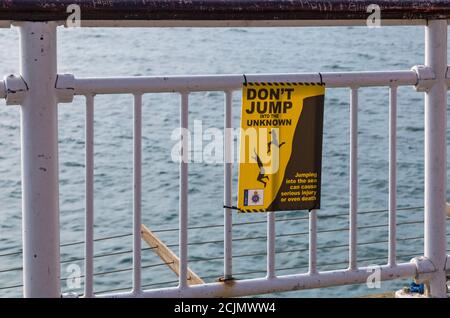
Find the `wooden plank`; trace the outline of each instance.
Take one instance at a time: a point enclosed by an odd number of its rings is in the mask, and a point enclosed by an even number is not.
[[[177,255],[143,224],[141,226],[141,237],[153,250],[168,266],[178,277],[179,275],[180,261]],[[187,281],[188,285],[204,284],[204,281],[194,272],[188,267],[188,275]]]

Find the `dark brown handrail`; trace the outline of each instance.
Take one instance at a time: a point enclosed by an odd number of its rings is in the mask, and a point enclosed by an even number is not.
[[[380,6],[382,19],[450,19],[450,0],[444,0],[316,0],[0,0],[0,20],[33,21],[47,21],[64,20],[70,15],[66,11],[67,6],[71,4],[78,4],[81,9],[81,18],[85,20],[337,20],[353,20],[366,19],[369,15],[366,8],[372,3]]]

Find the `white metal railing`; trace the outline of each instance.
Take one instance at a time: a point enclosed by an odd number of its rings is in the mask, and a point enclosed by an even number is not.
[[[132,94],[134,99],[133,171],[134,175],[133,206],[133,286],[131,291],[106,294],[102,297],[206,297],[239,296],[361,283],[365,282],[370,272],[367,267],[359,267],[357,254],[358,240],[357,171],[358,163],[358,92],[360,87],[379,86],[389,88],[389,212],[388,263],[381,266],[381,280],[409,277],[428,283],[431,296],[442,297],[446,295],[446,273],[449,269],[447,264],[445,219],[446,185],[446,127],[447,87],[450,83],[450,78],[447,74],[447,20],[432,20],[426,26],[426,65],[403,71],[246,75],[247,81],[324,82],[328,88],[348,88],[350,92],[350,194],[349,255],[348,268],[343,270],[317,271],[317,210],[309,213],[309,269],[307,273],[277,276],[275,261],[276,213],[267,213],[267,264],[266,277],[253,279],[233,280],[232,257],[232,214],[230,209],[224,208],[224,281],[192,286],[188,286],[188,161],[183,159],[180,164],[179,241],[180,275],[178,287],[148,289],[143,288],[141,278],[141,226],[142,98],[144,94],[168,92],[180,94],[180,128],[188,128],[190,93],[201,91],[222,91],[225,96],[224,128],[232,128],[232,102],[233,92],[241,90],[243,75],[97,78],[79,78],[65,74],[56,75],[56,22],[20,22],[22,50],[22,76],[9,76],[0,84],[0,96],[6,98],[8,104],[22,104],[23,196],[23,218],[24,296],[60,296],[59,220],[58,191],[57,103],[71,102],[75,94],[86,97],[86,155],[85,284],[84,297],[94,297],[94,226],[93,184],[94,152],[94,116],[95,94]],[[426,92],[425,115],[425,255],[408,263],[398,263],[396,252],[396,140],[397,86],[415,86],[420,91]],[[232,202],[232,164],[224,160],[224,205],[229,206]],[[225,143],[225,156],[231,153],[231,136],[226,134]],[[182,149],[188,149],[188,141],[182,138]],[[183,158],[187,159],[187,151],[183,151]]]
[[[365,268],[358,267],[357,256],[357,181],[358,87],[387,86],[390,90],[390,160],[391,164],[389,197],[391,204],[389,210],[389,264],[382,267],[382,279],[392,279],[415,276],[417,271],[415,263],[397,264],[395,247],[396,209],[395,155],[396,107],[397,86],[412,85],[417,84],[417,72],[411,71],[331,73],[296,74],[246,75],[247,81],[294,81],[319,82],[321,77],[328,87],[341,87],[350,88],[350,110],[351,114],[350,145],[351,160],[350,165],[350,238],[348,270],[317,272],[317,211],[311,211],[309,218],[310,225],[309,236],[309,270],[307,274],[275,276],[275,213],[267,213],[267,277],[258,279],[234,281],[231,283],[223,282],[187,287],[187,225],[188,213],[187,208],[188,162],[180,162],[180,217],[179,221],[180,273],[178,287],[143,291],[138,289],[140,273],[139,261],[140,253],[140,227],[134,227],[135,257],[133,292],[101,295],[105,297],[110,296],[124,297],[139,296],[157,297],[202,296],[236,296],[339,285],[365,282],[370,272]],[[200,91],[222,91],[225,95],[225,127],[231,128],[232,92],[241,88],[243,75],[216,75],[209,76],[175,77],[107,78],[73,79],[74,94],[86,95],[88,108],[92,107],[93,94],[134,94],[135,104],[134,132],[135,210],[135,220],[140,220],[140,132],[141,128],[140,111],[142,94],[166,92],[180,93],[181,118],[180,123],[181,128],[188,128],[189,93]],[[224,277],[232,278],[232,230],[231,209],[224,208]],[[231,163],[224,163],[224,201],[229,207],[231,200]],[[86,168],[89,172],[92,168],[93,148],[87,148],[86,157],[88,158]],[[92,111],[87,111],[86,123],[87,131],[92,131]],[[92,285],[92,269],[88,269],[86,279],[87,285]],[[225,146],[225,153],[229,153],[231,141],[228,137]],[[86,250],[87,259],[92,259],[93,255],[90,248]],[[87,222],[87,234],[92,230],[92,222]],[[92,290],[92,286],[87,286],[86,295]],[[182,147],[187,150],[187,139]],[[86,238],[87,243],[93,239]]]

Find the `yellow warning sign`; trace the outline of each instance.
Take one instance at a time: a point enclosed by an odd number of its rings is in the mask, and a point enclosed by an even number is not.
[[[320,83],[254,83],[245,83],[243,89],[240,143],[238,188],[238,212],[258,212],[292,210],[308,210],[320,208],[321,164],[324,102],[325,86]]]

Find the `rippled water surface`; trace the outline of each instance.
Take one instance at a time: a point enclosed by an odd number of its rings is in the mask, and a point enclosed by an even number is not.
[[[73,73],[79,77],[95,76],[248,73],[263,73],[408,69],[413,65],[423,63],[423,27],[385,27],[378,29],[342,27],[338,28],[218,29],[60,29],[58,35],[59,73]],[[96,96],[95,103],[95,238],[119,236],[113,239],[95,241],[95,253],[100,256],[95,259],[95,290],[99,292],[131,287],[131,242],[132,200],[132,95]],[[366,88],[360,90],[359,121],[359,241],[358,256],[362,265],[386,263],[387,251],[387,227],[388,179],[388,88]],[[349,93],[347,89],[327,89],[325,107],[322,190],[322,208],[319,212],[318,262],[321,270],[347,268],[348,245]],[[178,165],[171,160],[171,152],[175,143],[171,138],[172,131],[179,126],[179,97],[175,94],[144,95],[143,114],[143,222],[153,230],[176,229],[178,224]],[[423,187],[423,96],[410,87],[399,88],[398,134],[398,206],[409,208],[398,210],[398,260],[405,261],[422,253]],[[69,244],[82,241],[84,233],[84,98],[77,97],[73,103],[59,105],[60,184],[62,277],[67,277],[70,263],[83,266],[83,244]],[[0,294],[4,297],[21,295],[21,255],[17,254],[21,247],[21,205],[19,107],[7,107],[0,101],[0,255]],[[189,224],[195,228],[189,231],[191,268],[207,281],[211,282],[222,276],[223,228],[223,167],[219,164],[195,164],[189,166]],[[233,268],[236,278],[263,277],[265,268],[265,215],[233,215],[234,222],[243,223],[257,221],[261,223],[235,226],[233,232],[235,239]],[[306,211],[277,213],[277,274],[307,272],[308,223]],[[223,92],[192,93],[190,109],[190,125],[195,120],[203,120],[203,128],[223,128]],[[176,277],[151,250],[143,250],[143,284],[151,288],[176,285]],[[1,29],[0,74],[19,73],[18,29]],[[380,292],[357,285],[279,294],[275,296],[318,296],[341,297]],[[157,235],[177,252],[177,231],[161,231]],[[240,116],[240,97],[237,92],[234,96],[233,124],[238,127]],[[382,283],[382,291],[401,288],[406,281]],[[82,289],[70,289],[63,280],[63,290],[82,293]],[[237,172],[235,167],[233,185],[236,190]]]

